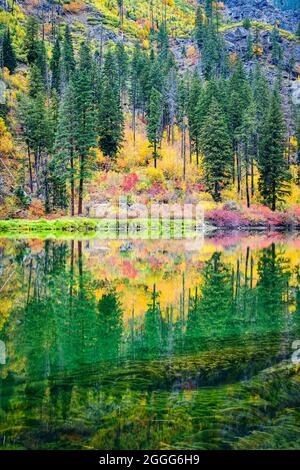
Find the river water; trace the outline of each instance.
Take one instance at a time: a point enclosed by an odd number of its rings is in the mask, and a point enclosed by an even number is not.
[[[263,234],[217,233],[203,240],[125,240],[12,238],[0,238],[0,448],[11,449],[279,449],[300,448],[300,379],[296,341],[300,339],[300,237],[294,234],[270,233]]]

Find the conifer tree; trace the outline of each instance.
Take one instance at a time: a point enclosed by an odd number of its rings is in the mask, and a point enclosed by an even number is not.
[[[198,6],[196,11],[195,28],[195,38],[198,48],[201,49],[203,45],[204,39],[204,33],[205,27],[203,19],[203,11],[201,6]]]
[[[201,148],[204,158],[203,162],[206,173],[206,184],[215,201],[221,201],[221,189],[228,184],[230,180],[231,170],[232,151],[228,128],[227,125],[224,114],[215,98],[214,98],[212,102],[204,125],[201,134]]]
[[[148,139],[150,143],[153,148],[154,167],[157,168],[157,163],[158,153],[157,149],[160,141],[160,136],[162,121],[162,94],[154,88],[151,93],[148,115],[147,132]]]
[[[64,92],[60,103],[57,129],[54,148],[54,155],[52,160],[53,190],[53,203],[54,207],[66,208],[68,203],[67,190],[67,183],[70,182],[71,202],[71,215],[75,216],[75,182],[76,172],[75,168],[76,146],[76,135],[74,122],[76,118],[76,110],[75,106],[76,100],[75,92],[73,84],[71,80]]]
[[[253,57],[254,53],[253,48],[254,46],[253,37],[251,33],[252,32],[249,32],[247,37],[247,41],[246,58],[247,60],[251,60]]]
[[[48,70],[47,55],[44,41],[39,41],[37,42],[36,51],[36,56],[35,65],[39,68],[41,75],[41,77],[46,91],[48,79]]]
[[[52,90],[56,90],[56,91],[59,95],[60,91],[61,81],[61,50],[60,41],[59,37],[57,37],[53,48],[51,62],[50,61],[51,79],[51,86]]]
[[[213,12],[213,1],[211,0],[205,0],[205,12],[207,19],[211,22],[212,22]]]
[[[29,17],[27,22],[26,25],[26,33],[24,41],[24,48],[27,58],[29,64],[32,64],[37,59],[38,53],[37,49],[38,39],[39,26],[36,18],[34,17]]]
[[[245,173],[245,178],[246,194],[247,206],[250,207],[251,203],[250,176],[253,170],[253,163],[256,156],[256,147],[257,125],[257,113],[255,101],[252,98],[249,107],[245,110],[241,126],[237,132],[239,134],[238,139],[240,143],[240,148],[242,155],[242,160],[241,164],[243,165]]]
[[[98,117],[99,146],[105,156],[109,156],[111,158],[115,158],[122,143],[124,132],[124,120],[123,113],[121,108],[119,87],[117,71],[114,57],[111,51],[108,51],[105,59],[103,79],[103,89],[101,102],[99,106]]]
[[[64,85],[68,83],[71,76],[75,69],[75,62],[73,44],[71,33],[68,25],[66,25],[64,33],[62,48],[62,80]]]
[[[9,28],[7,28],[4,33],[3,35],[2,42],[2,65],[3,67],[7,67],[11,73],[14,72],[15,69],[17,65],[16,55],[14,47],[11,40],[11,37]]]
[[[94,168],[94,154],[93,149],[96,144],[96,116],[94,102],[94,95],[92,81],[92,64],[89,44],[83,43],[80,49],[80,59],[78,69],[74,75],[73,82],[76,97],[75,101],[76,111],[75,123],[76,131],[76,150],[79,158],[78,209],[78,213],[80,216],[83,212],[83,200],[84,184],[86,179]]]
[[[271,37],[272,51],[272,60],[274,65],[280,66],[282,62],[283,57],[283,53],[282,48],[280,44],[280,36],[277,28],[275,26],[272,31]]]
[[[187,112],[188,113],[189,131],[192,148],[192,152],[195,153],[197,165],[199,164],[200,144],[199,140],[201,131],[200,127],[201,123],[201,119],[199,117],[199,106],[198,104],[202,95],[202,88],[200,78],[197,72],[193,74],[190,88]]]
[[[124,47],[124,43],[120,41],[119,41],[116,46],[116,62],[118,81],[118,86],[120,93],[121,100],[123,99],[126,91],[128,74],[128,57]]]
[[[159,53],[159,58],[162,60],[166,60],[168,56],[169,48],[169,40],[166,28],[164,24],[162,23],[159,28],[159,30],[157,36],[158,49]]]
[[[185,179],[186,173],[186,132],[187,124],[188,102],[188,89],[185,80],[181,79],[178,85],[178,92],[177,115],[177,122],[179,127],[181,131],[181,157],[183,160],[183,179]]]
[[[285,196],[290,193],[289,184],[291,178],[286,160],[284,155],[285,145],[285,132],[286,132],[283,114],[281,108],[280,98],[277,90],[275,90],[272,96],[270,105],[263,125],[258,163],[259,173],[259,187],[261,195],[265,203],[275,212],[279,202],[283,201]]]
[[[130,69],[130,99],[132,111],[132,124],[134,140],[135,143],[136,131],[136,113],[138,109],[141,105],[141,83],[140,83],[142,68],[143,70],[143,58],[139,44],[140,43],[136,43],[132,57]]]

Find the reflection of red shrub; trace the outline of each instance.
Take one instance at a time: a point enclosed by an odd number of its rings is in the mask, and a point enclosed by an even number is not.
[[[132,174],[125,175],[123,181],[123,190],[126,192],[128,192],[134,189],[135,189],[136,185],[137,184],[139,179],[137,174],[136,173],[132,173]]]

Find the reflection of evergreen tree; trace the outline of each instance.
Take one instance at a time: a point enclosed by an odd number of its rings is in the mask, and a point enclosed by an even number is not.
[[[203,337],[222,337],[229,332],[234,324],[234,312],[233,291],[230,270],[221,260],[221,253],[216,252],[206,264],[203,273],[204,280],[200,298],[195,297],[192,304],[189,309],[187,327],[187,338],[197,339]]]
[[[99,349],[99,354],[101,355],[101,359],[105,360],[109,360],[117,358],[120,352],[120,346],[122,334],[123,324],[122,318],[123,314],[119,300],[115,292],[112,291],[107,294],[104,294],[98,304],[98,320],[97,318],[98,338],[97,346]]]
[[[287,301],[286,294],[290,276],[289,265],[287,260],[280,251],[276,253],[275,243],[270,248],[264,249],[258,261],[258,273],[259,279],[257,285],[257,308],[258,320],[263,326],[267,326],[274,331],[278,331],[281,325],[283,325],[285,308]]]
[[[162,320],[161,313],[160,304],[158,300],[159,295],[156,291],[156,287],[154,284],[152,295],[151,297],[152,299],[151,303],[148,305],[148,309],[146,313],[143,328],[143,335],[142,342],[144,351],[148,357],[152,357],[157,355],[161,353],[162,339]]]

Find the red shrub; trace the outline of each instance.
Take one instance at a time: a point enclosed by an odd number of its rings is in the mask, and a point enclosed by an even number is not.
[[[129,192],[132,190],[134,190],[139,180],[138,175],[135,173],[130,173],[132,174],[124,175],[122,187],[125,192]]]
[[[242,214],[238,212],[231,211],[219,209],[208,211],[205,215],[206,220],[210,221],[214,225],[220,227],[237,228],[243,226],[247,224]]]

